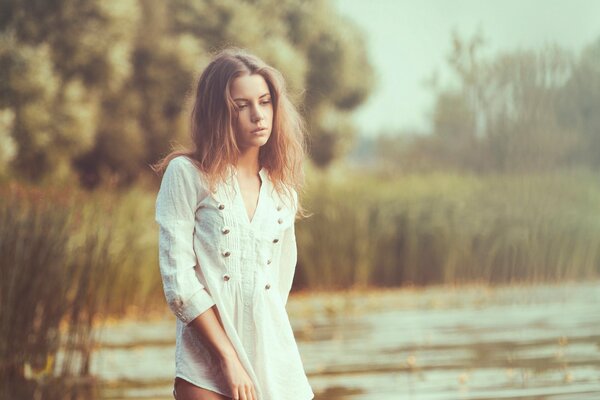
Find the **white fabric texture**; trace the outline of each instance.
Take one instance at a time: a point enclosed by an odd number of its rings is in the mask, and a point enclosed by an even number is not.
[[[308,400],[315,397],[306,375],[285,307],[294,276],[297,257],[294,221],[297,208],[297,193],[293,191],[294,204],[290,205],[277,194],[266,170],[262,168],[259,173],[262,182],[257,206],[251,221],[247,213],[237,178],[237,171],[233,166],[227,182],[223,182],[213,191],[209,191],[202,174],[186,156],[179,156],[171,160],[165,171],[157,197],[155,219],[159,226],[159,263],[165,296],[169,307],[177,318],[176,335],[176,376],[186,380],[197,386],[231,397],[218,361],[207,343],[188,323],[214,305],[219,311],[225,330],[246,370],[254,383],[259,400]]]

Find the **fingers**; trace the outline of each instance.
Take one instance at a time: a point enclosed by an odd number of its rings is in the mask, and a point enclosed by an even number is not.
[[[251,392],[252,387],[246,387],[245,392],[245,393],[247,400],[254,400],[254,398],[252,396],[252,390]]]
[[[233,391],[234,395],[233,399],[236,400],[257,400],[257,398],[255,390],[253,385],[249,384],[245,385],[241,385],[239,386]]]

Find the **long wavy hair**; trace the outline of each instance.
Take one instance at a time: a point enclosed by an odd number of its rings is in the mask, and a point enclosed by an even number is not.
[[[300,204],[300,196],[304,182],[304,174],[302,165],[306,152],[306,133],[304,120],[289,98],[283,76],[279,71],[268,65],[258,57],[238,48],[229,48],[218,53],[203,71],[197,83],[191,118],[190,130],[193,148],[176,149],[151,167],[155,172],[162,173],[173,158],[183,155],[191,159],[205,178],[210,190],[213,190],[218,183],[227,179],[230,173],[229,166],[237,164],[241,152],[236,140],[234,124],[238,114],[237,107],[230,94],[230,85],[235,78],[245,74],[257,74],[262,76],[268,85],[273,104],[273,118],[272,131],[268,141],[259,149],[259,164],[267,170],[275,189],[279,195],[293,203],[292,187],[298,194],[298,216],[306,216],[304,208]]]

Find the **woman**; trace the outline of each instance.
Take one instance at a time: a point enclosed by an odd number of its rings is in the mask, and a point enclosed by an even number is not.
[[[176,399],[309,400],[314,396],[306,376],[285,308],[295,270],[297,255],[294,225],[296,214],[304,214],[297,197],[303,180],[302,164],[305,148],[303,123],[297,111],[289,100],[281,74],[258,58],[241,50],[229,49],[218,54],[202,73],[196,89],[191,131],[194,149],[171,153],[154,168],[164,173],[156,204],[156,220],[159,225],[159,262],[165,295],[170,308],[177,317],[176,344],[176,375],[173,393]]]

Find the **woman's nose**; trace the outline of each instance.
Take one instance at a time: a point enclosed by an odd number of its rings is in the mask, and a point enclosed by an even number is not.
[[[261,120],[264,119],[264,116],[260,109],[260,108],[256,107],[258,108],[254,108],[253,117],[253,122],[256,122]]]

